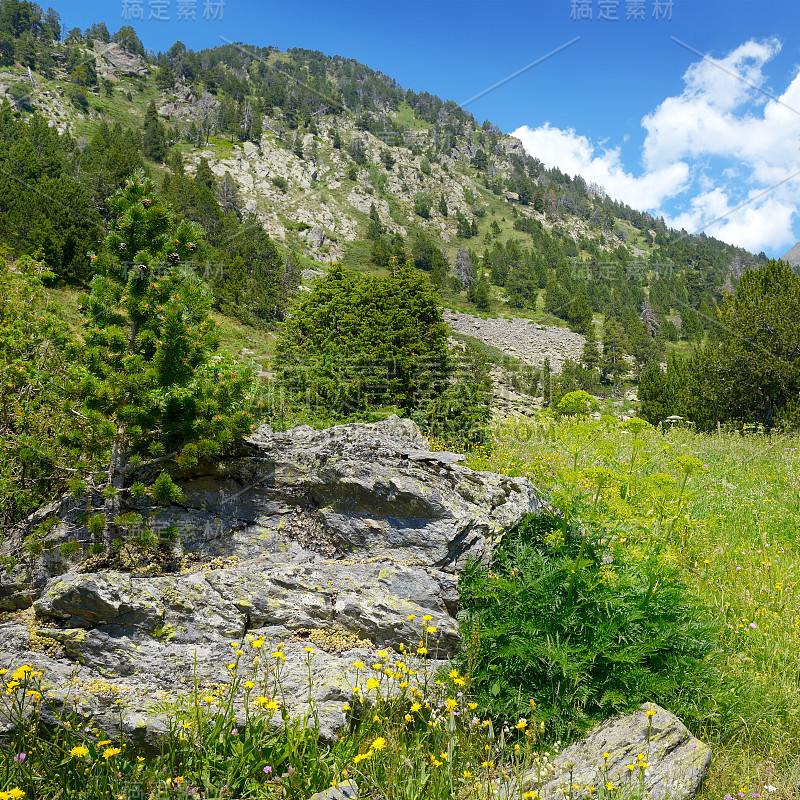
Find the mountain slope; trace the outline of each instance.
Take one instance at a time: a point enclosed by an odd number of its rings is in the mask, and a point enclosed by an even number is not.
[[[268,324],[286,312],[281,293],[291,292],[296,270],[339,261],[360,270],[381,273],[393,258],[410,258],[440,286],[445,304],[464,310],[532,316],[539,321],[559,321],[589,338],[599,338],[616,319],[625,331],[627,349],[641,364],[663,352],[665,341],[700,340],[714,323],[716,305],[744,271],[759,262],[754,255],[709,237],[668,230],[663,221],[608,198],[602,188],[545,166],[525,153],[521,143],[486,121],[479,125],[468,111],[428,93],[405,91],[396,81],[353,60],[298,48],[283,53],[273,48],[231,44],[195,53],[178,42],[165,53],[147,55],[133,28],[125,27],[112,37],[101,23],[86,31],[71,31],[64,42],[49,41],[44,27],[26,63],[9,64],[0,74],[0,88],[21,118],[38,111],[65,136],[69,177],[87,186],[86,153],[108,151],[127,136],[181,212],[202,222],[216,251],[211,268],[220,307],[248,306],[250,316]],[[262,228],[280,248],[258,265],[239,246]],[[108,217],[96,182],[87,188],[103,220]],[[261,285],[271,285],[269,303],[255,299]],[[237,285],[249,281],[249,300],[243,300]],[[232,279],[236,258],[244,272]]]

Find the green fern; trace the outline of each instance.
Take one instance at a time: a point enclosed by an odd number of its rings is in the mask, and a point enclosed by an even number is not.
[[[635,708],[644,701],[662,702],[678,713],[688,713],[710,696],[708,688],[713,672],[709,659],[715,648],[715,628],[709,614],[693,599],[673,568],[652,556],[640,561],[618,548],[612,553],[599,543],[602,539],[557,516],[528,518],[496,548],[491,568],[469,563],[458,586],[464,610],[462,617],[466,642],[475,620],[480,630],[478,650],[462,655],[463,669],[471,663],[473,688],[480,702],[494,717],[512,720],[529,712],[529,700],[535,700],[537,719],[546,723],[549,737],[565,739],[577,735],[597,720]],[[694,699],[684,707],[677,707],[690,689]]]

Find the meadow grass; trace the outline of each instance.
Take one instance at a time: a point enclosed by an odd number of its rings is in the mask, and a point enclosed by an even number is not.
[[[54,717],[41,711],[49,702],[41,673],[28,664],[0,671],[0,719],[13,733],[0,754],[0,800],[135,798],[281,798],[303,800],[315,792],[355,779],[360,797],[399,800],[494,797],[536,800],[537,792],[523,789],[522,776],[531,771],[541,779],[570,780],[551,760],[558,748],[541,748],[533,703],[527,715],[497,731],[467,694],[467,679],[454,669],[440,668],[427,657],[435,651],[435,630],[428,615],[418,620],[420,639],[411,649],[377,650],[371,663],[355,659],[345,674],[355,701],[346,707],[350,726],[333,742],[323,742],[319,735],[319,720],[313,694],[315,648],[305,647],[308,687],[305,709],[298,717],[287,713],[283,681],[286,658],[283,643],[252,635],[233,645],[230,661],[217,683],[195,684],[191,694],[159,701],[153,708],[168,720],[160,754],[139,755],[122,734],[113,738],[80,717],[81,688],[77,688]],[[640,800],[646,765],[640,753],[627,779],[613,785],[606,775],[598,800]],[[124,693],[116,699],[120,717],[126,714]]]
[[[800,438],[793,436],[742,436],[737,431],[705,436],[683,428],[627,430],[608,416],[599,421],[558,420],[543,415],[536,420],[510,421],[496,425],[486,446],[474,450],[469,463],[474,468],[530,477],[536,486],[559,506],[567,509],[576,498],[597,492],[596,474],[602,469],[606,484],[601,488],[603,516],[623,544],[646,550],[655,540],[665,541],[687,580],[721,624],[714,704],[700,718],[690,721],[694,734],[713,745],[714,761],[702,797],[795,797],[800,771],[800,576]]]
[[[610,531],[615,545],[645,558],[656,549],[680,569],[686,582],[721,623],[710,702],[703,702],[685,719],[693,734],[711,743],[715,759],[701,798],[794,798],[800,771],[800,611],[798,565],[800,438],[787,436],[700,435],[686,429],[656,430],[639,421],[557,419],[543,411],[534,419],[504,421],[493,428],[487,442],[469,455],[469,466],[529,478],[552,503],[581,524]],[[162,753],[140,756],[124,740],[87,727],[67,706],[61,727],[41,729],[36,709],[50,701],[35,670],[20,671],[19,663],[0,675],[0,717],[24,722],[0,757],[0,798],[132,797],[129,786],[142,786],[146,796],[199,797],[299,798],[349,779],[357,780],[363,798],[481,798],[528,769],[547,768],[543,757],[549,732],[539,730],[534,710],[503,728],[491,722],[472,697],[469,672],[435,671],[427,660],[436,631],[422,619],[419,645],[376,652],[374,664],[352,663],[349,673],[355,697],[349,726],[334,743],[320,742],[313,700],[299,719],[286,713],[280,685],[282,646],[252,637],[234,650],[228,670],[214,686],[197,686],[190,695],[162,706],[172,722]],[[599,800],[636,797],[637,786],[597,786],[593,793]],[[309,685],[314,682],[314,652],[307,649]]]

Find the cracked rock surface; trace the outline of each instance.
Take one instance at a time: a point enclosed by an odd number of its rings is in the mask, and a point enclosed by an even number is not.
[[[170,573],[92,571],[61,556],[60,545],[74,540],[89,545],[84,516],[102,506],[102,497],[60,498],[5,534],[1,553],[19,558],[14,570],[0,578],[0,608],[8,612],[0,625],[0,659],[5,667],[28,662],[43,670],[54,704],[77,701],[80,713],[114,735],[122,725],[136,746],[155,747],[167,721],[150,706],[191,689],[195,680],[206,686],[224,679],[234,643],[253,636],[284,643],[286,706],[298,714],[307,706],[306,645],[315,645],[313,697],[320,712],[322,735],[332,736],[346,721],[342,707],[352,697],[353,661],[374,662],[376,649],[416,645],[423,615],[437,628],[437,659],[449,657],[458,645],[456,574],[469,557],[487,561],[493,538],[531,513],[544,511],[546,504],[527,480],[473,471],[462,465],[463,455],[432,451],[414,423],[394,417],[374,424],[349,424],[317,432],[306,425],[281,434],[262,425],[237,455],[179,483],[184,494],[181,505],[157,506],[130,499],[126,510],[139,512],[152,529],[176,528],[175,559],[182,567]],[[44,519],[54,520],[40,556],[22,559],[24,538]],[[121,724],[114,701],[123,697],[127,711]]]

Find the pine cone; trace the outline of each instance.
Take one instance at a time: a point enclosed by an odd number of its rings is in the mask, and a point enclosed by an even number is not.
[[[120,242],[118,246],[119,251],[124,253],[127,249],[127,244],[124,242]]]
[[[150,198],[143,198],[141,202],[144,207],[148,208],[153,204],[153,200]]]
[[[168,262],[172,265],[177,265],[180,260],[179,254],[175,252],[170,252],[167,258]]]
[[[194,252],[196,250],[196,246],[195,244],[191,242],[186,242],[186,247],[190,252]]]

